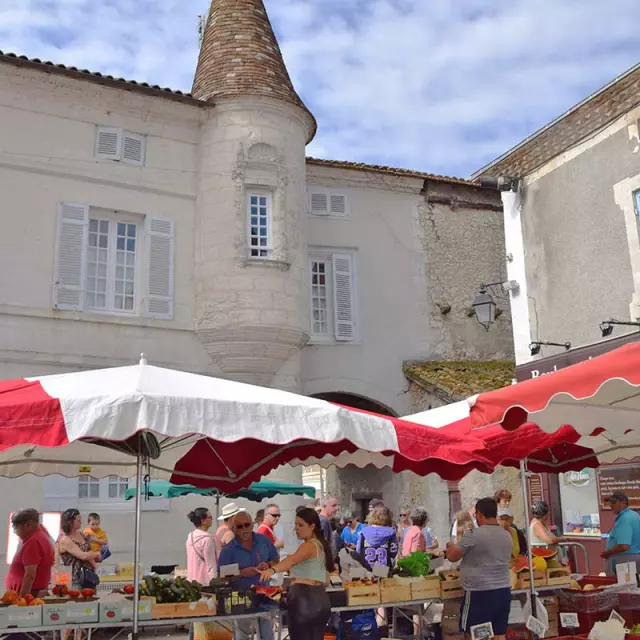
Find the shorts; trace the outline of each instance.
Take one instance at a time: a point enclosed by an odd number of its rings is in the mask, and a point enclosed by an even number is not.
[[[505,635],[507,630],[511,601],[511,589],[509,587],[485,591],[466,591],[461,605],[460,618],[460,631],[466,633],[470,633],[470,628],[476,625],[491,622],[493,629],[494,635]]]

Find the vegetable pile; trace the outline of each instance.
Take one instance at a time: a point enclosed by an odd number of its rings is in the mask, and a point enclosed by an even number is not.
[[[140,596],[146,596],[155,597],[157,603],[177,603],[196,602],[200,600],[202,595],[202,585],[195,581],[190,581],[181,577],[174,578],[176,580],[168,579],[163,579],[157,576],[148,576],[141,581],[139,590]]]
[[[405,557],[399,559],[397,563],[398,569],[395,575],[410,577],[419,577],[429,575],[430,567],[430,560],[431,556],[426,552],[416,551]]]

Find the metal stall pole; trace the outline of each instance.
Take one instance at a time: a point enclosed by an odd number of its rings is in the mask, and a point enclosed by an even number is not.
[[[139,452],[137,456],[136,480],[135,509],[134,555],[134,579],[133,624],[132,640],[138,640],[139,622],[139,589],[140,577],[139,573],[140,551],[141,513],[142,476],[143,468],[143,458]]]
[[[533,556],[532,552],[530,528],[529,507],[529,495],[527,482],[528,476],[526,458],[520,461],[520,471],[523,497],[527,545],[528,545],[528,558],[530,581],[531,613],[533,617],[536,617],[536,593],[534,577]]]

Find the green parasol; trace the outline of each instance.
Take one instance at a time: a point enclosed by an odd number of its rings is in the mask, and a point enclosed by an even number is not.
[[[291,495],[308,496],[315,499],[316,489],[311,486],[291,484],[274,481],[261,481],[252,483],[249,487],[225,496],[229,498],[242,498],[257,502],[279,495]],[[170,499],[190,494],[209,496],[221,496],[216,489],[203,489],[190,485],[175,485],[165,480],[154,480],[149,482],[146,488],[149,496],[154,497],[161,497]],[[135,497],[136,489],[131,487],[125,491],[125,499],[131,499]]]

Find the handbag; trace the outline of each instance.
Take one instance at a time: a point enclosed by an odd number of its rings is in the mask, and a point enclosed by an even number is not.
[[[80,575],[81,581],[81,585],[83,589],[96,589],[100,582],[100,580],[97,574],[93,568],[85,566],[82,566]]]

